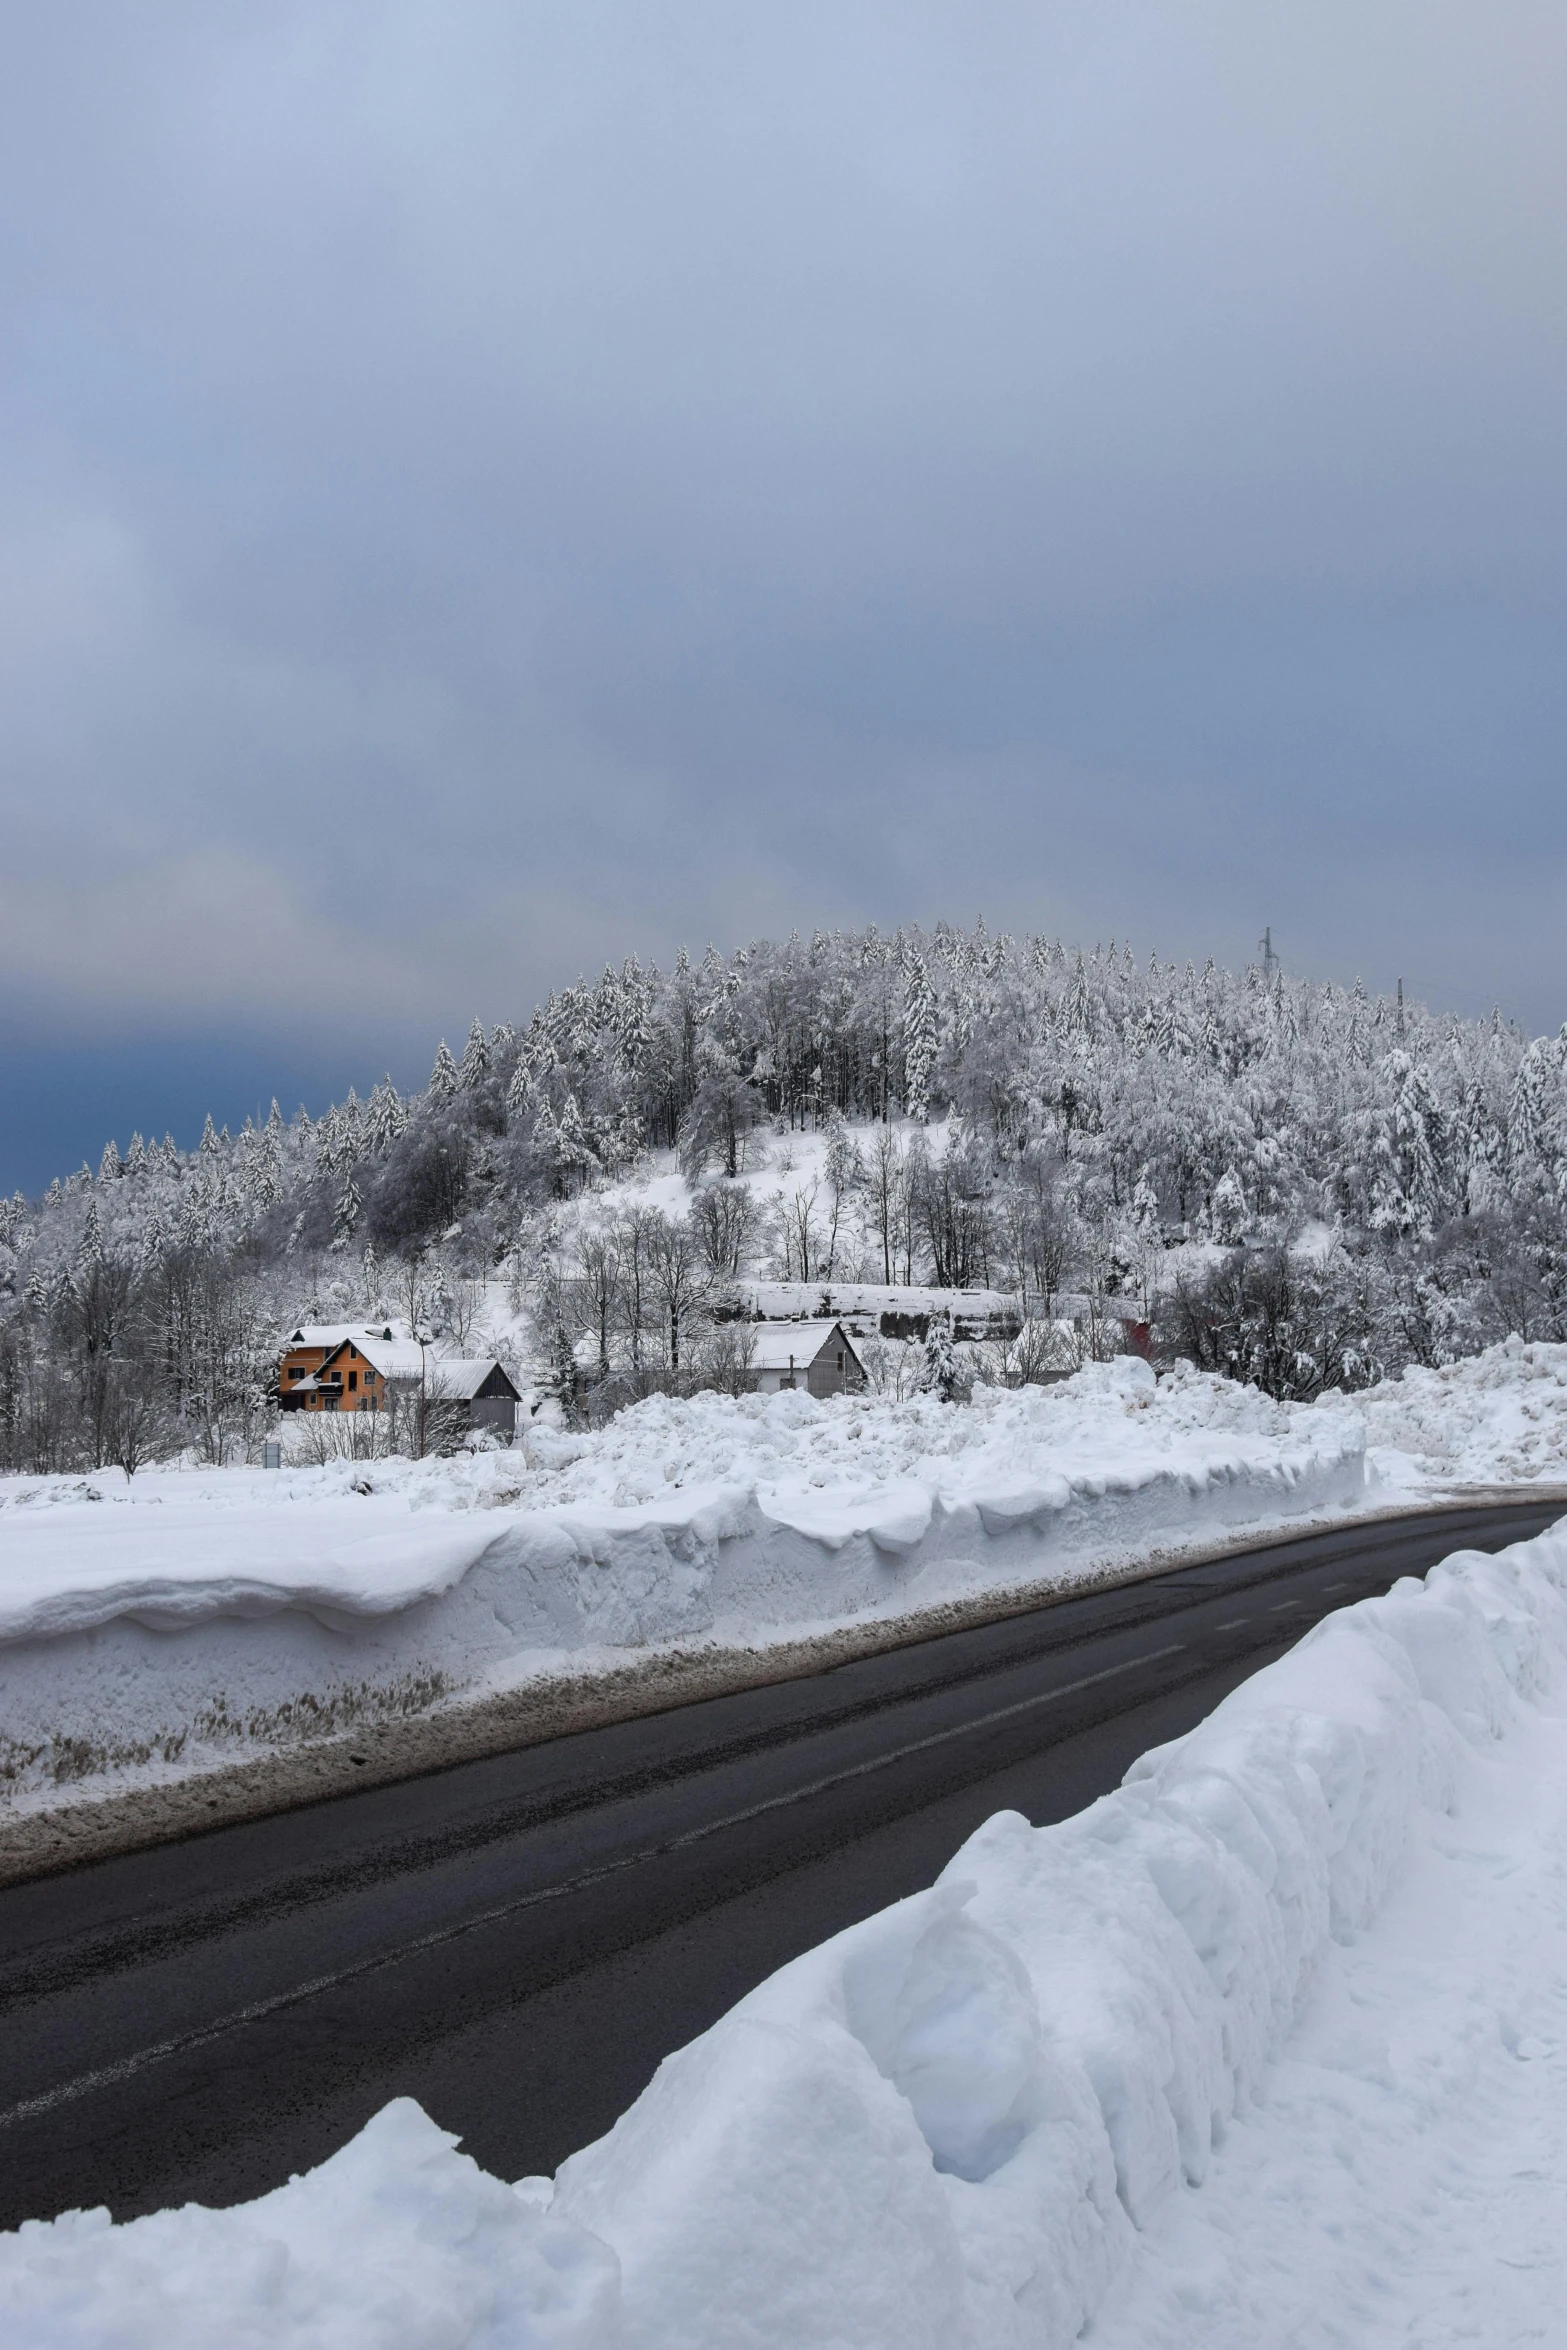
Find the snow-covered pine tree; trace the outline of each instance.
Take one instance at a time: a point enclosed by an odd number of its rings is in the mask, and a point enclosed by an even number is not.
[[[1213,1188],[1210,1207],[1213,1238],[1219,1245],[1228,1248],[1238,1245],[1243,1238],[1248,1217],[1248,1211],[1244,1190],[1238,1175],[1233,1167],[1228,1167]]]
[[[443,1037],[439,1045],[426,1091],[427,1102],[432,1105],[439,1105],[451,1101],[460,1089],[460,1072]]]
[[[383,1156],[404,1129],[407,1117],[388,1073],[373,1090],[366,1109],[365,1138],[372,1153]]]
[[[476,1017],[472,1022],[458,1076],[459,1088],[466,1092],[473,1092],[488,1076],[491,1064],[490,1051],[482,1024]]]
[[[519,1058],[507,1090],[506,1103],[509,1124],[517,1124],[528,1116],[536,1105],[536,1094],[527,1058],[525,1054]]]
[[[922,1122],[930,1116],[930,1090],[938,1049],[938,1002],[923,961],[911,954],[905,972],[903,1027],[904,1105],[907,1115]]]
[[[934,1394],[945,1402],[953,1402],[958,1392],[960,1377],[950,1317],[946,1315],[932,1315],[924,1342],[922,1366],[919,1383],[920,1392]]]
[[[332,1247],[339,1251],[346,1249],[356,1230],[362,1213],[362,1197],[352,1174],[348,1174],[334,1202]]]
[[[559,1148],[565,1166],[583,1176],[597,1169],[598,1161],[589,1139],[575,1094],[568,1091],[557,1128]]]

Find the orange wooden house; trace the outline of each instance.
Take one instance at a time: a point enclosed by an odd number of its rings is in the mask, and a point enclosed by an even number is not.
[[[350,1325],[302,1326],[292,1331],[279,1357],[277,1392],[281,1410],[322,1409],[316,1378],[329,1356],[345,1343],[362,1338],[391,1341],[391,1329],[363,1329]]]
[[[414,1394],[433,1377],[438,1359],[433,1350],[383,1332],[361,1330],[345,1337],[329,1351],[315,1376],[304,1384],[306,1408],[330,1411],[385,1410],[395,1393]]]

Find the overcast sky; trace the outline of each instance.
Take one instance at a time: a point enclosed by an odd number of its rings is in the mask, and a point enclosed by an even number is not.
[[[562,4],[12,4],[0,95],[0,1183],[33,1183],[128,1134],[374,1081],[422,1082],[437,1035],[512,1016],[583,968],[796,926],[949,917],[1241,962],[1269,922],[1289,965],[1556,1028],[1567,1015],[1567,447],[1567,16],[1558,5],[1210,4]]]

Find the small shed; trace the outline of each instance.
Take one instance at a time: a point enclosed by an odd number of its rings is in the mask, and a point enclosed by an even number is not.
[[[817,1397],[862,1390],[866,1384],[865,1368],[841,1320],[815,1320],[755,1325],[749,1365],[758,1392],[769,1393],[802,1388]]]
[[[443,1406],[464,1408],[469,1429],[488,1428],[509,1444],[514,1440],[519,1391],[496,1358],[442,1358],[429,1363],[429,1397]]]

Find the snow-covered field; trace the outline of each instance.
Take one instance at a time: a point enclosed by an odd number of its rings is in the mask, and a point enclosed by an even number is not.
[[[1158,1380],[1135,1358],[1093,1367],[1050,1389],[978,1390],[972,1403],[807,1396],[651,1398],[590,1436],[533,1428],[512,1452],[320,1466],[0,1480],[0,1811],[29,1812],[131,1786],[164,1783],[235,1760],[657,1654],[759,1646],[1013,1590],[1060,1586],[1181,1547],[1477,1484],[1567,1478],[1567,1348],[1511,1346],[1442,1373],[1416,1372],[1365,1397],[1287,1408],[1226,1382],[1180,1370]]]
[[[932,1889],[866,1921],[784,1969],[663,2066],[636,2106],[549,2182],[488,2179],[410,2103],[394,2104],[322,2169],[245,2208],[180,2210],[113,2228],[102,2212],[31,2224],[0,2244],[0,2336],[16,2350],[314,2350],[689,2349],[697,2343],[802,2350],[1065,2350],[1087,2322],[1102,2350],[1256,2350],[1560,2339],[1567,2148],[1567,1531],[1488,1557],[1472,1552],[1331,1618],[1080,1817],[1042,1831],[1002,1813],[969,1839]]]

